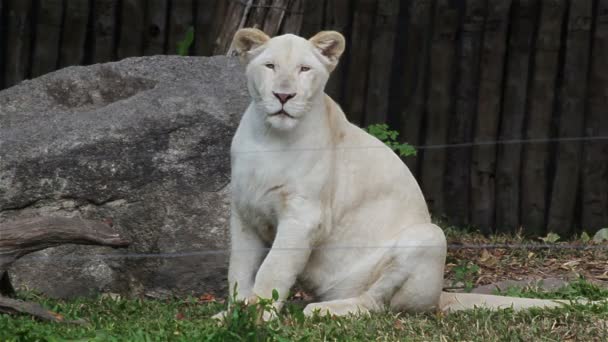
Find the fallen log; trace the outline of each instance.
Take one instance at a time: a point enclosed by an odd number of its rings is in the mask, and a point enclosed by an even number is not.
[[[95,245],[121,248],[129,246],[129,241],[121,237],[110,224],[77,218],[53,217],[34,217],[6,222],[0,225],[0,313],[17,314],[28,314],[40,319],[49,321],[71,323],[83,323],[83,321],[67,321],[60,315],[45,309],[41,305],[5,297],[15,295],[8,274],[8,268],[18,259],[30,253],[44,249],[65,244]]]

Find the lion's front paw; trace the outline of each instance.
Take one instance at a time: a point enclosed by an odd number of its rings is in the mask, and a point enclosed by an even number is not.
[[[328,315],[333,316],[342,316],[352,314],[365,314],[369,313],[369,310],[359,303],[351,299],[345,300],[339,300],[327,302],[313,303],[307,305],[304,310],[304,314],[308,317],[312,316],[316,311],[322,316]]]

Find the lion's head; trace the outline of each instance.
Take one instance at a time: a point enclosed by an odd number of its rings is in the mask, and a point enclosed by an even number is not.
[[[287,34],[271,38],[258,29],[246,28],[238,31],[235,35],[233,41],[233,47],[245,65],[248,82],[248,89],[258,112],[263,114],[267,123],[277,129],[288,130],[296,126],[299,120],[310,111],[315,102],[322,98],[323,92],[331,71],[336,67],[345,47],[344,37],[340,33],[333,31],[323,31],[308,40],[292,34]]]

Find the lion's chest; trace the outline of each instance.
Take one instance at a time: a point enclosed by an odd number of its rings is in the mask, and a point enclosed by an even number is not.
[[[286,209],[290,195],[294,193],[297,183],[291,171],[287,168],[285,162],[267,155],[238,155],[233,157],[232,169],[233,185],[233,199],[235,208],[248,226],[257,230],[260,236],[268,242],[272,242],[281,213]]]

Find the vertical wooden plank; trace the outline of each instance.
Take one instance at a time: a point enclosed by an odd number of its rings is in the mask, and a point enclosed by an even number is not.
[[[194,17],[193,4],[192,0],[181,0],[177,1],[173,1],[171,8],[169,28],[168,45],[166,54],[173,55],[177,54],[178,48],[178,43],[184,39],[188,30],[194,23]]]
[[[589,107],[585,124],[585,137],[608,136],[608,20],[608,0],[599,0],[595,16],[595,31],[593,39],[593,51],[589,85]],[[584,147],[582,173],[582,213],[581,218],[582,228],[593,233],[598,229],[608,226],[608,142],[604,140],[590,141],[585,142]]]
[[[303,21],[304,13],[304,6],[305,0],[294,0],[289,3],[289,8],[286,13],[286,16],[280,31],[281,34],[290,33],[299,35],[301,30]]]
[[[579,137],[583,135],[584,129],[584,119],[586,108],[587,85],[589,61],[590,34],[592,19],[593,0],[577,0],[571,2],[569,12],[562,86],[560,90],[559,107],[559,137]],[[574,217],[577,193],[579,186],[579,175],[582,147],[582,143],[578,141],[566,141],[558,144],[556,160],[556,168],[551,197],[548,219],[548,229],[560,235],[564,236],[573,232]]]
[[[502,115],[500,129],[500,140],[509,140],[522,138],[528,91],[529,69],[532,56],[533,44],[538,11],[538,0],[520,0],[515,2],[508,46],[508,56]],[[513,232],[519,228],[520,222],[520,173],[522,144],[500,144],[498,148],[496,179],[496,228],[502,232]]]
[[[61,31],[63,7],[63,0],[46,0],[40,2],[37,9],[36,38],[34,47],[32,67],[32,77],[36,77],[47,73],[53,71],[57,68],[59,53],[58,54]]]
[[[324,29],[333,30],[340,32],[344,36],[346,41],[350,43],[351,24],[351,20],[353,8],[351,0],[333,0],[327,1],[325,11],[325,22]],[[348,62],[348,57],[352,50],[352,46],[347,46],[345,52],[336,68],[332,73],[324,91],[337,102],[342,104],[345,84],[345,73]]]
[[[484,33],[481,58],[479,91],[478,95],[477,114],[475,126],[474,141],[480,143],[497,140],[498,134],[498,129],[502,96],[503,73],[506,54],[506,45],[511,5],[511,0],[488,0],[488,12],[484,26]],[[492,144],[473,146],[471,174],[471,223],[479,228],[485,233],[491,233],[494,226],[495,204],[495,178],[496,146]]]
[[[351,47],[347,69],[347,78],[346,95],[347,103],[343,104],[346,109],[345,113],[350,120],[356,124],[364,125],[365,103],[365,95],[367,87],[367,72],[371,55],[370,47],[372,37],[371,33],[376,6],[376,0],[359,0],[356,5],[354,11],[351,40],[349,44]]]
[[[433,0],[412,0],[409,5],[405,23],[400,23],[401,28],[398,35],[404,35],[403,49],[399,54],[401,59],[400,64],[403,69],[400,73],[402,78],[397,81],[397,89],[401,89],[397,95],[397,106],[401,109],[396,122],[397,127],[400,133],[400,140],[415,145],[421,145],[423,117],[426,113],[426,100],[428,85],[429,50],[431,41],[433,14]],[[410,157],[405,160],[407,165],[414,174],[417,173],[420,155],[414,158]]]
[[[250,27],[257,28],[263,30],[263,25],[270,6],[272,1],[273,0],[259,0],[254,2],[254,6],[251,9],[246,20],[244,27]]]
[[[116,55],[116,44],[115,37],[117,28],[116,24],[118,5],[118,0],[93,0],[94,22],[94,41],[92,59],[92,63],[100,63],[114,60]]]
[[[213,50],[213,42],[215,38],[213,35],[213,25],[214,19],[213,17],[219,2],[223,0],[209,0],[205,1],[195,1],[196,12],[195,27],[194,54],[198,56],[210,56]]]
[[[121,7],[121,22],[120,33],[117,51],[117,55],[118,59],[122,59],[134,56],[139,56],[143,54],[143,43],[145,31],[145,0],[122,0]]]
[[[166,14],[169,9],[167,0],[148,0],[146,9],[145,24],[144,49],[144,55],[160,55],[165,53],[165,39],[168,25],[167,20],[167,16]]]
[[[438,0],[435,11],[434,28],[430,50],[430,64],[428,97],[426,103],[428,112],[427,119],[425,145],[441,145],[447,143],[448,126],[453,112],[454,88],[453,84],[455,73],[457,40],[460,12],[458,5],[454,2],[447,0]],[[446,163],[446,148],[441,148],[423,150],[421,178],[422,182],[422,188],[431,211],[436,216],[445,215],[444,190],[444,179]]]
[[[27,77],[30,70],[29,64],[31,52],[31,24],[32,0],[10,0],[6,3],[8,12],[7,19],[7,25],[6,36],[7,40],[6,47],[5,64],[3,65],[5,74],[5,86],[10,87],[18,83]]]
[[[391,71],[393,64],[393,59],[397,22],[400,6],[400,1],[396,0],[379,0],[373,29],[372,50],[374,52],[371,56],[369,70],[365,109],[365,125],[382,123],[386,123],[388,116],[388,106],[391,75]]]
[[[59,66],[63,68],[72,65],[79,65],[84,63],[85,53],[85,45],[90,8],[89,1],[73,0],[66,0],[63,27],[61,34],[61,44],[59,54]]]
[[[303,18],[301,31],[301,35],[306,38],[310,38],[311,37],[320,31],[323,25],[324,11],[324,7],[321,5],[324,1],[314,1],[306,0],[304,6],[304,14]]]
[[[567,4],[567,0],[542,0],[539,26],[534,51],[534,66],[530,89],[529,104],[525,134],[526,139],[546,139],[551,137],[551,121],[553,116],[556,91],[556,80],[559,69],[559,54],[561,43],[562,27]],[[524,231],[529,234],[538,236],[544,234],[549,171],[550,144],[537,144],[531,143],[523,146],[521,184],[522,188],[521,197],[521,218]]]
[[[4,79],[5,69],[3,66],[5,65],[4,58],[5,52],[7,47],[6,44],[6,31],[5,27],[6,23],[6,9],[4,5],[4,0],[0,0],[0,90],[4,88]]]
[[[289,0],[272,0],[272,1],[265,19],[263,27],[263,31],[267,33],[270,37],[276,36],[280,29],[282,25],[288,9],[289,4]]]
[[[213,53],[217,55],[222,54],[226,54],[232,42],[234,35],[238,29],[242,18],[246,9],[244,2],[236,1],[226,1],[227,5],[225,13],[227,14],[220,20],[221,28],[217,36],[216,46]]]
[[[469,142],[473,139],[473,128],[477,106],[483,26],[487,8],[487,0],[466,0],[465,5],[465,11],[461,35],[457,69],[459,77],[457,81],[455,111],[450,124],[448,143],[455,144]],[[471,147],[460,147],[447,149],[447,165],[445,181],[446,213],[449,219],[453,224],[462,225],[468,223],[469,217]]]

